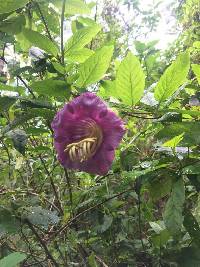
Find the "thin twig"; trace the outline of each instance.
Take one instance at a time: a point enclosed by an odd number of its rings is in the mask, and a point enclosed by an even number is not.
[[[36,97],[33,92],[32,90],[23,79],[20,75],[17,75],[17,77],[24,85],[28,90],[29,92],[33,97],[33,98],[37,98]]]
[[[126,193],[133,190],[134,189],[130,188],[113,196],[108,198],[101,202],[96,204],[81,212],[75,216],[59,229],[55,234],[55,236],[56,236],[64,231],[71,225],[80,217],[86,213],[87,213],[92,210],[100,206],[109,201]]]
[[[69,193],[69,197],[71,206],[72,209],[73,202],[72,189],[71,185],[70,178],[69,176],[66,168],[64,168],[65,175],[68,188]]]
[[[39,3],[37,2],[35,2],[36,5],[40,15],[42,21],[45,27],[48,37],[52,42],[53,40],[53,39],[50,32],[48,28],[48,26],[46,22],[45,18],[40,7]]]
[[[61,17],[61,31],[60,35],[61,41],[61,62],[64,66],[64,60],[65,62],[64,57],[64,22],[65,8],[66,0],[63,0],[62,8]]]
[[[53,262],[56,267],[59,267],[59,265],[54,258],[50,252],[44,241],[42,239],[32,224],[27,218],[25,221],[25,222],[29,227],[36,237],[40,244],[40,245],[44,250],[48,258],[49,259]]]

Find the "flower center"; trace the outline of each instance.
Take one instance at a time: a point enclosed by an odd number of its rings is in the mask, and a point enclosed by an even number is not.
[[[91,120],[87,121],[84,121],[83,130],[84,134],[84,138],[78,141],[67,145],[65,150],[64,151],[68,153],[71,161],[82,162],[86,161],[94,155],[101,144],[103,138],[102,131],[95,121]]]

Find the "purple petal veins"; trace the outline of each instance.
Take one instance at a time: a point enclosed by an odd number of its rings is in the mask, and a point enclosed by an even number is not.
[[[106,174],[109,170],[114,159],[115,151],[119,144],[125,132],[125,127],[123,121],[112,111],[111,111],[103,101],[93,93],[83,93],[62,108],[56,115],[51,125],[54,132],[54,144],[58,155],[58,159],[63,166],[67,168],[83,171],[90,173],[102,175]]]

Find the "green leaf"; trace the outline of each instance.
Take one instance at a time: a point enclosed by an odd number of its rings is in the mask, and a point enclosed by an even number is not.
[[[90,267],[98,267],[97,263],[95,259],[95,254],[93,253],[92,252],[88,258],[88,262]]]
[[[168,139],[173,138],[184,133],[183,139],[181,140],[180,144],[185,146],[189,146],[196,145],[200,144],[200,134],[199,136],[200,128],[200,123],[198,122],[182,122],[180,123],[174,123],[166,126],[161,130],[160,130],[156,136],[159,139],[170,140]]]
[[[16,233],[18,231],[19,225],[18,221],[16,219],[9,210],[5,208],[0,206],[0,237],[3,234],[10,233]]]
[[[15,267],[27,257],[26,254],[17,252],[14,252],[12,253],[0,260],[0,266],[3,267]]]
[[[18,150],[23,156],[25,153],[25,146],[28,140],[26,132],[20,129],[16,129],[14,130],[13,130],[7,133],[7,135],[12,141],[16,150]]]
[[[94,51],[86,48],[83,48],[77,51],[73,51],[73,53],[69,53],[67,57],[67,60],[74,62],[81,63],[85,62],[86,60],[94,54]]]
[[[181,252],[178,258],[178,262],[180,267],[199,267],[200,265],[200,249],[195,247],[185,247],[181,249]]]
[[[41,95],[45,95],[58,97],[61,96],[61,97],[65,96],[65,97],[69,95],[70,93],[69,88],[67,88],[67,85],[65,81],[59,80],[48,79],[46,80],[33,82],[31,86],[31,87],[33,90],[34,91]]]
[[[185,82],[189,69],[190,65],[190,60],[188,51],[184,53],[180,54],[176,60],[170,65],[161,77],[154,90],[155,99],[161,102],[165,101],[168,98]]]
[[[192,69],[197,78],[197,80],[200,86],[200,65],[196,64],[192,64]]]
[[[185,199],[185,190],[183,181],[180,177],[172,186],[172,190],[171,195],[166,204],[163,216],[166,227],[172,235],[176,235],[181,229],[183,221],[183,206]]]
[[[95,54],[90,57],[82,64],[81,65],[79,69],[79,77],[77,81],[77,86],[80,87],[85,87],[94,83],[100,80],[107,70],[109,66],[113,51],[113,46],[106,46],[96,51]]]
[[[178,144],[182,141],[184,134],[183,132],[182,134],[181,134],[177,136],[176,136],[163,144],[161,145],[165,147],[169,147],[173,148],[177,147]]]
[[[59,222],[59,218],[56,212],[57,211],[51,211],[41,208],[43,207],[37,206],[39,207],[31,207],[27,209],[23,216],[23,217],[28,219],[32,224],[39,225],[43,226],[46,230],[47,229],[49,225],[54,225],[58,223]]]
[[[200,247],[200,228],[198,223],[196,219],[193,215],[189,210],[185,210],[184,219],[184,223],[183,221],[184,226],[188,232],[191,237],[197,245],[198,246]]]
[[[66,55],[71,54],[73,54],[74,51],[79,50],[89,43],[90,43],[92,39],[96,36],[96,34],[100,31],[101,27],[97,25],[98,26],[88,27],[84,27],[84,28],[77,31],[75,33],[68,41],[66,45],[65,50]]]
[[[21,8],[27,4],[30,0],[1,0],[0,3],[0,14],[7,13],[12,12],[10,11],[15,11],[17,9]]]
[[[87,4],[84,1],[80,0],[69,0],[66,2],[65,9],[65,13],[68,15],[85,14],[90,14],[91,11]]]
[[[109,80],[105,80],[107,81],[103,81],[101,84],[101,87],[99,89],[98,95],[102,97],[112,97],[110,96],[116,97],[118,96],[116,92],[116,84],[115,80],[111,81]]]
[[[15,97],[3,96],[1,97],[0,95],[0,112],[6,111],[7,110],[16,102],[16,98]]]
[[[50,39],[43,35],[35,31],[28,29],[24,29],[23,32],[24,37],[32,44],[49,53],[55,56],[59,53],[59,50],[56,44],[51,41]]]
[[[62,67],[64,66],[57,62],[52,62],[52,64],[56,71],[62,74],[66,74],[64,73],[66,72],[64,67]]]
[[[144,91],[145,81],[145,76],[140,64],[139,60],[130,52],[128,54],[121,63],[118,69],[116,77],[116,93],[118,96],[125,104],[130,105],[134,105],[140,100],[142,96]]]
[[[20,93],[25,91],[25,88],[21,86],[14,86],[6,85],[2,83],[0,83],[0,90],[9,91],[15,92],[19,92]]]
[[[4,21],[0,23],[0,29],[2,32],[6,32],[15,35],[13,34],[17,34],[21,32],[23,27],[24,27],[26,23],[25,16],[23,15],[18,15],[20,16],[12,17],[11,18]]]

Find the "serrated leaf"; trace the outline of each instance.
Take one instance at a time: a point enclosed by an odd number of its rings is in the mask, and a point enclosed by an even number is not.
[[[180,177],[172,186],[172,190],[171,195],[166,204],[163,216],[166,227],[168,230],[172,235],[176,235],[181,229],[183,221],[183,206],[185,199],[185,190],[183,181]]]
[[[200,86],[200,65],[196,64],[192,64],[192,69],[194,73],[197,78],[197,80]]]
[[[113,51],[113,46],[106,46],[96,51],[95,54],[90,57],[82,64],[81,65],[79,69],[79,77],[77,81],[77,86],[80,87],[85,87],[100,80],[107,70],[109,66]]]
[[[0,260],[0,266],[3,267],[14,267],[18,266],[19,263],[23,261],[27,257],[26,254],[17,252],[14,252],[12,253]]]
[[[34,91],[41,95],[46,95],[58,97],[61,96],[61,97],[66,96],[64,97],[69,96],[70,92],[68,87],[67,89],[67,85],[65,81],[60,80],[46,79],[48,80],[37,81],[32,83],[31,86],[31,87],[33,90]]]
[[[65,9],[65,13],[68,15],[85,14],[90,14],[91,11],[87,4],[84,1],[80,0],[70,0],[66,2]]]
[[[24,37],[32,44],[47,52],[55,56],[59,53],[59,50],[56,44],[51,41],[50,39],[43,35],[38,32],[28,29],[24,29],[23,32]]]
[[[156,86],[154,90],[154,93],[155,99],[161,102],[165,101],[168,98],[185,82],[189,69],[190,65],[190,60],[188,51],[184,53],[180,54],[176,60],[169,66],[161,77]]]
[[[84,27],[84,28],[77,31],[75,33],[68,41],[65,48],[65,53],[66,55],[71,54],[73,54],[74,51],[79,50],[89,43],[96,35],[100,30],[102,28],[99,26],[91,27]]]
[[[5,0],[3,1],[4,0],[0,1],[0,14],[7,13],[14,11],[17,9],[22,7],[26,5],[30,0]]]
[[[145,81],[145,76],[140,64],[139,60],[130,52],[128,54],[121,63],[118,69],[116,77],[116,93],[117,95],[125,104],[130,105],[134,105],[140,100],[142,96],[144,91]]]

